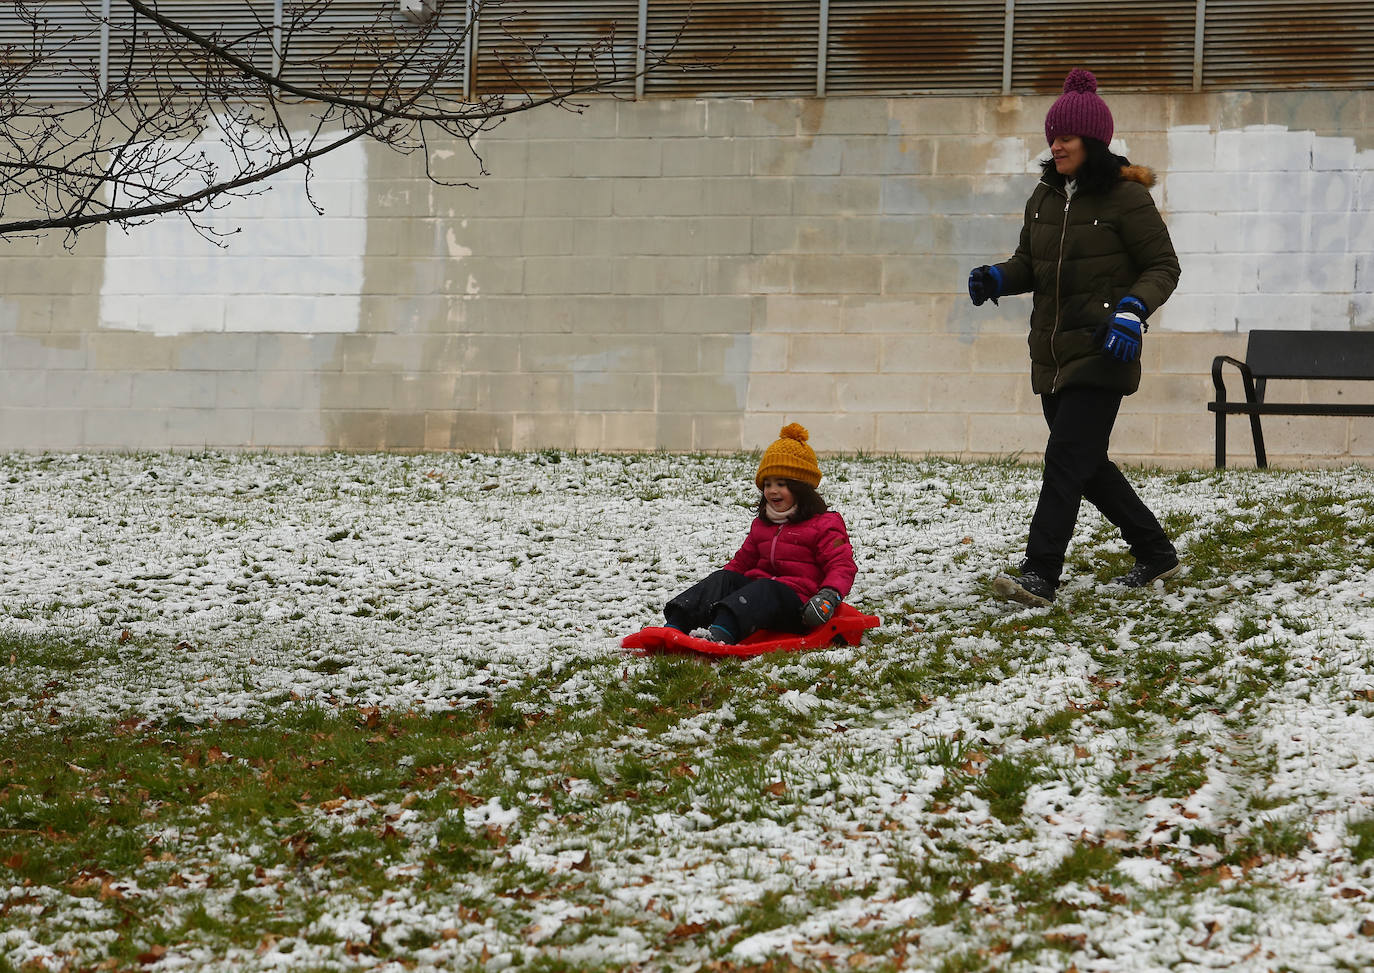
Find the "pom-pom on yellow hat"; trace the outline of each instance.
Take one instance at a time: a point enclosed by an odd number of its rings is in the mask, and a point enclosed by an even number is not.
[[[807,429],[798,423],[791,423],[781,428],[780,437],[766,449],[761,459],[756,475],[756,485],[761,488],[766,477],[777,477],[795,480],[816,487],[822,479],[815,452],[807,443],[809,436]]]

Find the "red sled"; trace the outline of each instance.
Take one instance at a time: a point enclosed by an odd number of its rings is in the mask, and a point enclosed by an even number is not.
[[[823,648],[839,644],[858,645],[862,639],[864,630],[878,626],[881,622],[880,617],[863,614],[848,604],[843,602],[830,621],[803,635],[764,630],[755,633],[737,644],[725,644],[691,636],[676,629],[665,627],[649,627],[625,637],[621,643],[623,648],[636,650],[636,654],[645,655],[661,652],[693,652],[715,656],[751,657],[773,652]]]

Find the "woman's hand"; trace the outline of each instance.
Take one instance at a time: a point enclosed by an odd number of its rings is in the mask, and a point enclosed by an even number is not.
[[[1149,328],[1144,323],[1144,318],[1148,312],[1143,303],[1136,298],[1127,296],[1119,302],[1113,318],[1107,326],[1103,349],[1103,353],[1125,363],[1135,362],[1140,356],[1143,331]]]
[[[1001,294],[1002,284],[1002,276],[999,270],[995,267],[984,265],[974,269],[970,273],[968,283],[969,294],[973,304],[979,306],[989,299],[996,305]]]

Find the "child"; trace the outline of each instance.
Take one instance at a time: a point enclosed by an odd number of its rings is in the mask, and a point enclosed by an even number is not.
[[[722,567],[671,600],[663,611],[669,627],[732,645],[763,628],[802,634],[828,621],[851,589],[857,570],[846,528],[840,515],[830,510],[815,489],[822,477],[814,451],[807,444],[809,434],[803,426],[793,423],[782,428],[781,437],[766,449],[754,479],[761,492],[756,517],[740,550]]]

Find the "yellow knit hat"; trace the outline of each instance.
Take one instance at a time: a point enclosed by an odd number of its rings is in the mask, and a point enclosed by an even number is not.
[[[761,459],[756,475],[756,485],[761,488],[766,477],[777,477],[796,480],[816,488],[822,479],[815,452],[807,443],[809,434],[805,427],[797,423],[791,423],[781,428],[780,437],[766,449]]]

